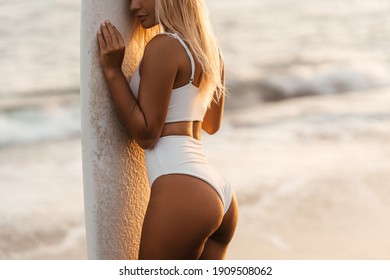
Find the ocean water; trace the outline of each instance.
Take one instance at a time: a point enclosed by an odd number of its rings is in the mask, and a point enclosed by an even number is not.
[[[222,2],[208,0],[211,18],[225,56],[228,76],[227,82],[231,95],[227,108],[240,106],[255,102],[281,100],[290,97],[321,94],[335,94],[390,86],[390,3],[385,0],[368,1],[350,0],[314,0],[309,2],[298,0],[248,0],[238,1],[227,0]],[[68,105],[72,95],[76,106],[79,89],[79,45],[80,1],[50,0],[0,0],[2,19],[0,49],[2,53],[0,68],[1,79],[0,96],[0,146],[20,142],[76,133],[78,128],[77,109]],[[59,110],[52,110],[53,103],[57,103]],[[26,106],[26,97],[33,106]],[[58,97],[63,95],[65,102]]]
[[[225,56],[228,76],[227,82],[231,95],[226,108],[245,106],[254,102],[281,100],[290,97],[321,94],[333,94],[389,86],[390,80],[390,3],[385,0],[368,1],[352,0],[314,0],[309,2],[298,0],[264,0],[222,1],[208,0],[211,18]],[[50,0],[0,0],[0,14],[2,18],[0,48],[2,55],[0,66],[1,81],[0,94],[0,146],[12,143],[76,134],[79,126],[77,108],[68,105],[72,95],[76,107],[79,88],[79,45],[80,1]],[[32,106],[26,106],[26,97]],[[52,106],[57,106],[59,110],[52,110]],[[68,100],[62,102],[61,96]]]
[[[227,101],[227,121],[216,144],[205,137],[206,146],[214,163],[221,169],[230,173],[242,202],[250,208],[261,209],[253,200],[255,180],[259,180],[257,167],[251,171],[252,176],[243,176],[235,168],[218,158],[218,153],[228,149],[237,160],[243,147],[239,141],[247,140],[254,151],[270,148],[275,141],[281,145],[312,139],[334,139],[342,141],[366,137],[371,133],[383,140],[389,136],[386,129],[390,121],[389,113],[383,104],[375,104],[372,111],[347,112],[343,110],[311,115],[312,106],[304,109],[306,113],[290,120],[288,113],[282,117],[274,116],[266,121],[259,119],[267,116],[258,113],[264,104],[289,104],[303,96],[329,96],[330,100],[342,99],[344,93],[367,96],[390,86],[390,2],[386,0],[363,1],[359,0],[223,0],[207,0],[214,28],[225,56],[229,94]],[[0,258],[84,258],[83,249],[75,252],[74,245],[84,247],[82,201],[79,86],[79,62],[80,0],[0,0],[0,16],[3,20],[0,29],[0,240]],[[282,179],[275,174],[268,185],[278,185]],[[286,186],[286,192],[302,182],[296,181]],[[249,156],[249,162],[256,163],[256,152]],[[272,238],[276,247],[283,247],[279,239]],[[253,224],[253,217],[247,216],[242,219]],[[250,111],[250,117],[241,117],[249,114],[246,108],[261,108]],[[59,227],[58,216],[62,217],[63,222]],[[282,115],[287,112],[274,110]],[[276,161],[285,159],[268,158]],[[345,109],[349,103],[342,103]]]

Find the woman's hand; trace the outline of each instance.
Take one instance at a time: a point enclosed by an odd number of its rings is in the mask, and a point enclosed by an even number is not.
[[[115,26],[111,24],[107,19],[101,25],[100,29],[97,35],[100,51],[100,62],[103,70],[106,75],[111,72],[121,71],[121,68],[124,57],[125,51],[125,44],[123,39],[120,33]]]

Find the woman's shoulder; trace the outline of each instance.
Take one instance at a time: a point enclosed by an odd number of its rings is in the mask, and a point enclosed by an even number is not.
[[[178,46],[178,41],[173,35],[166,33],[160,33],[155,36],[150,40],[146,46],[145,51],[145,55],[155,53],[159,55],[160,56],[169,56],[167,57],[175,56]]]
[[[148,43],[145,48],[141,64],[141,68],[147,65],[156,69],[164,69],[165,72],[168,68],[176,71],[180,67],[181,59],[179,54],[180,43],[178,47],[177,40],[169,35],[161,34],[153,37]]]

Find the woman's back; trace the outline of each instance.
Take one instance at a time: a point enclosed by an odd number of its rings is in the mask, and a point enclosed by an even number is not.
[[[164,126],[161,136],[172,135],[187,135],[199,139],[201,126],[200,122],[202,122],[209,103],[205,96],[201,94],[198,86],[202,75],[200,70],[199,63],[196,63],[189,48],[183,40],[176,33],[163,33],[158,36],[168,36],[178,42],[171,42],[174,47],[171,51],[175,53],[179,58],[178,68],[170,98]],[[139,88],[141,80],[140,69],[140,65],[135,71],[131,79],[130,84],[133,93],[138,100],[139,97]]]

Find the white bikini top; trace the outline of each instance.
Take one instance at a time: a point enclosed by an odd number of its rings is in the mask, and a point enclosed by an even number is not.
[[[172,89],[172,91],[165,123],[168,123],[184,121],[202,121],[207,110],[208,103],[206,99],[200,94],[200,90],[192,84],[195,73],[195,64],[194,59],[188,47],[178,35],[174,33],[159,33],[169,35],[177,39],[185,49],[190,59],[191,65],[191,76],[187,84],[178,88]],[[138,66],[133,75],[130,82],[130,87],[135,97],[138,99],[140,81],[141,79]]]

